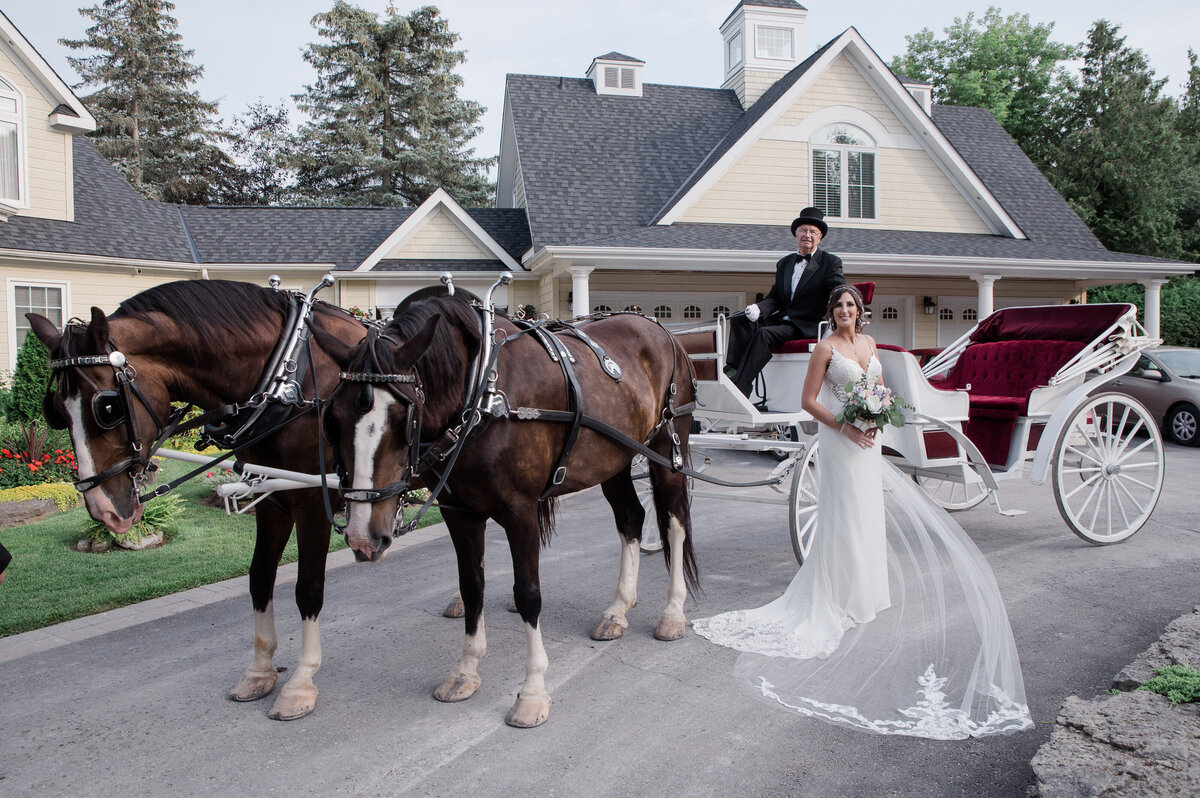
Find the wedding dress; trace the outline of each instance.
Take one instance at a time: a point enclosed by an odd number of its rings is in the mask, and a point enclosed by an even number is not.
[[[870,732],[944,739],[1012,732],[1032,727],[1014,640],[993,573],[967,534],[910,479],[882,458],[879,445],[862,450],[837,430],[821,425],[818,435],[819,515],[811,554],[780,598],[760,608],[726,613],[693,622],[697,633],[716,643],[742,651],[735,668],[736,677],[757,696],[807,716]],[[864,376],[859,363],[834,351],[817,401],[836,414],[845,400],[844,386]],[[872,356],[865,374],[872,385],[883,373],[879,360]]]

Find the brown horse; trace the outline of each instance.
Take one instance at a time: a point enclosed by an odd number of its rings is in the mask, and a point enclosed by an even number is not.
[[[90,324],[70,324],[62,334],[48,319],[28,313],[33,330],[58,361],[59,386],[47,399],[47,413],[68,427],[76,452],[84,500],[90,516],[115,533],[125,532],[142,517],[137,489],[148,479],[146,458],[171,413],[170,402],[190,402],[205,410],[249,401],[281,337],[291,302],[287,293],[243,283],[220,281],[185,281],[160,285],[124,301],[111,317],[92,307]],[[251,663],[229,695],[235,701],[255,700],[273,692],[278,677],[272,659],[278,645],[273,615],[273,593],[278,563],[294,525],[297,535],[299,557],[296,600],[303,621],[299,665],[271,708],[272,719],[296,719],[313,711],[318,691],[312,680],[322,661],[317,618],[322,607],[326,558],[331,532],[321,488],[285,491],[257,506],[257,532],[249,583],[254,612],[254,639]],[[239,460],[314,474],[320,472],[319,432],[315,412],[289,411],[295,418],[281,431],[241,451]],[[364,338],[364,326],[342,310],[318,302],[312,310],[329,339],[351,344]],[[337,385],[337,367],[319,347],[311,347],[317,394],[328,395]],[[311,399],[315,391],[311,380],[306,375],[302,393]]]
[[[538,726],[548,718],[550,701],[543,678],[548,665],[540,630],[539,550],[553,532],[553,498],[599,484],[614,513],[622,547],[616,596],[591,635],[599,640],[620,638],[628,624],[626,612],[635,605],[640,536],[645,516],[630,473],[634,451],[587,423],[575,426],[568,419],[578,405],[584,415],[648,447],[669,462],[685,463],[694,389],[690,363],[669,332],[654,321],[635,314],[619,314],[579,324],[589,341],[567,334],[557,336],[570,355],[553,359],[545,345],[506,318],[496,318],[493,341],[507,335],[491,365],[475,363],[484,345],[482,316],[476,308],[449,297],[417,302],[397,315],[378,339],[372,335],[357,348],[344,345],[314,325],[314,336],[346,372],[323,422],[343,460],[343,489],[348,508],[347,541],[361,559],[378,559],[391,543],[399,491],[417,477],[430,487],[446,478],[438,500],[456,551],[466,632],[462,655],[434,695],[443,702],[468,699],[481,684],[477,666],[486,649],[483,608],[485,522],[491,517],[505,529],[515,569],[514,600],[526,629],[526,676],[507,721],[518,727]],[[686,477],[674,468],[652,463],[651,484],[670,577],[668,601],[654,635],[665,640],[683,637],[686,590],[696,579]],[[488,408],[477,428],[463,427],[475,407]],[[620,367],[619,379],[601,366],[604,352]],[[462,457],[456,460],[454,440],[466,434]],[[490,375],[494,380],[478,400]],[[573,378],[579,390],[567,390]]]

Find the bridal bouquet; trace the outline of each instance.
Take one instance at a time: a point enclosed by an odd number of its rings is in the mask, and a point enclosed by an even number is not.
[[[837,415],[835,419],[837,423],[850,423],[866,431],[874,427],[882,428],[889,424],[901,428],[905,423],[903,409],[914,409],[902,396],[879,384],[868,384],[866,374],[859,381],[847,383],[845,391],[848,397],[843,408]]]

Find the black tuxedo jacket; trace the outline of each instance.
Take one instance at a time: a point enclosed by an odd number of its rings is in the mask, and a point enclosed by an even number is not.
[[[845,283],[841,260],[837,256],[818,248],[811,257],[794,294],[790,291],[795,264],[799,257],[798,253],[791,253],[778,261],[774,283],[766,298],[756,303],[761,311],[763,323],[777,323],[779,319],[768,320],[769,316],[778,312],[800,327],[807,321],[814,326],[824,317],[830,292],[838,286]]]

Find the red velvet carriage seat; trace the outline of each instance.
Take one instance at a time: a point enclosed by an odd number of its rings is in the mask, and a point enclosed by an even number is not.
[[[818,341],[815,339],[796,339],[771,348],[772,354],[782,354],[809,353]],[[865,305],[869,305],[872,300],[875,286],[875,282],[861,282],[852,284],[860,293]],[[903,351],[900,347],[888,345],[879,345],[879,348]]]
[[[1006,466],[1016,419],[1027,414],[1029,398],[1034,389],[1048,384],[1051,377],[1088,344],[1119,319],[1126,309],[1123,305],[1069,305],[1052,308],[1015,308],[998,311],[983,321],[970,335],[971,342],[944,378],[932,384],[945,390],[966,389],[970,397],[969,421],[962,428],[990,465]]]

